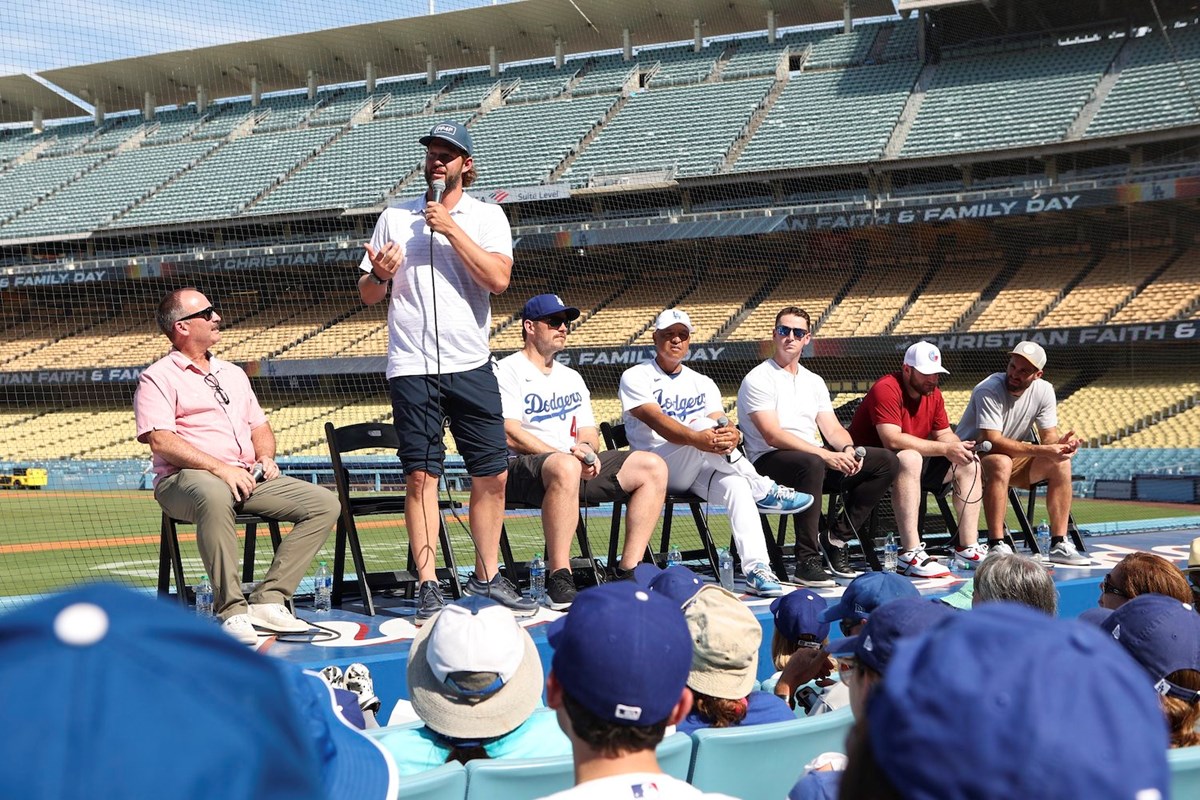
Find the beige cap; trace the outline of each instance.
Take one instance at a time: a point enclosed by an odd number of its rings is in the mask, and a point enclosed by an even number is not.
[[[738,597],[716,585],[706,585],[691,600],[684,609],[693,644],[692,665],[687,684],[693,690],[717,698],[740,699],[749,695],[753,688],[757,672],[758,652],[762,639],[762,629],[753,614]]]
[[[1030,341],[1023,341],[1018,343],[1009,354],[1021,356],[1031,363],[1036,369],[1043,370],[1047,361],[1047,357],[1044,349],[1040,344]]]

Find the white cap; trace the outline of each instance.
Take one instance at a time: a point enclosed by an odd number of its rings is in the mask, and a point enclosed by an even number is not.
[[[501,682],[507,683],[520,668],[524,655],[524,645],[519,626],[507,608],[491,602],[481,603],[473,601],[447,604],[439,614],[428,638],[426,653],[429,667],[438,681],[445,682],[450,674],[461,671],[495,673]]]
[[[906,351],[903,363],[926,375],[941,373],[948,374],[948,370],[944,368],[939,349],[932,343],[921,341],[913,344]]]
[[[662,330],[677,324],[684,324],[690,332],[696,331],[687,313],[678,309],[667,309],[660,313],[656,319],[654,325],[654,330]]]
[[[1009,354],[1021,356],[1031,363],[1037,370],[1043,370],[1046,363],[1047,357],[1044,349],[1040,344],[1030,341],[1023,341],[1018,343]]]

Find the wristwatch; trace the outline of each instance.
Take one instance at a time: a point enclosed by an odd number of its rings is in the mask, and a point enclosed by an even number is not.
[[[844,445],[842,449],[841,447],[841,452],[843,453],[847,452],[847,448],[848,449],[853,452],[855,447],[853,444]]]
[[[387,279],[382,279],[377,276],[372,269],[368,271],[367,275],[372,282],[378,285],[383,285],[387,283]]]

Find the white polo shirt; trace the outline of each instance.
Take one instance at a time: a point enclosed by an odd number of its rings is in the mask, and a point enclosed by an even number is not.
[[[822,446],[816,416],[823,411],[833,411],[830,395],[826,384],[822,378],[801,365],[797,365],[797,373],[793,374],[779,365],[774,359],[767,359],[750,371],[742,381],[738,394],[738,409],[748,457],[752,462],[764,454],[775,449],[766,442],[750,415],[758,411],[776,411],[781,429],[816,446]]]

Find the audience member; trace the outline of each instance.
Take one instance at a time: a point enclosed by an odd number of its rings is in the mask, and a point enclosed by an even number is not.
[[[963,439],[991,442],[990,452],[981,459],[984,488],[983,502],[988,530],[988,548],[1011,551],[1005,541],[1009,486],[1026,488],[1043,481],[1047,483],[1047,509],[1051,532],[1050,561],[1063,565],[1088,566],[1091,562],[1067,537],[1072,495],[1071,460],[1081,444],[1072,431],[1059,435],[1054,387],[1042,377],[1047,358],[1043,346],[1031,341],[1021,341],[1010,352],[1006,371],[993,373],[975,386],[957,428],[957,435]],[[1038,443],[1026,441],[1035,425],[1038,433]]]
[[[570,613],[550,624],[548,639],[554,652],[546,685],[548,704],[556,710],[558,722],[572,742],[576,787],[553,795],[552,800],[610,800],[614,798],[719,798],[724,796],[703,793],[685,782],[665,774],[658,765],[655,748],[661,741],[668,725],[678,724],[691,709],[692,695],[686,685],[692,661],[692,644],[685,616],[674,602],[629,580],[593,587],[580,593]]]
[[[436,545],[440,516],[437,488],[445,465],[444,424],[447,420],[471,478],[469,523],[475,551],[475,571],[464,590],[493,598],[523,617],[536,614],[538,604],[520,593],[498,570],[498,552],[504,513],[507,464],[501,401],[490,353],[491,295],[505,292],[511,279],[513,252],[511,229],[503,210],[465,193],[477,177],[472,137],[467,128],[451,119],[436,123],[419,141],[425,147],[423,195],[386,208],[378,219],[360,264],[359,295],[365,305],[374,305],[388,298],[388,349],[386,374],[400,446],[398,454],[406,479],[405,522],[419,580],[416,625],[425,623],[445,604],[436,575]]]
[[[686,566],[676,564],[660,571],[656,566],[647,564],[637,568],[650,578],[643,583],[652,591],[667,596],[682,608],[693,598],[700,589],[708,585]]]
[[[774,628],[771,645],[772,661],[777,672],[761,682],[761,691],[772,692],[787,663],[798,649],[820,651],[827,643],[830,623],[821,621],[820,615],[828,606],[826,599],[809,589],[801,588],[772,601],[770,608],[773,616]],[[800,714],[812,716],[845,706],[849,702],[846,687],[838,681],[828,678],[819,678],[799,687],[787,701]]]
[[[213,610],[227,633],[244,644],[257,644],[256,627],[279,633],[304,633],[310,628],[286,607],[341,512],[335,493],[314,484],[282,475],[275,461],[276,438],[243,369],[212,354],[211,349],[220,342],[222,317],[205,295],[191,286],[170,292],[159,305],[155,320],[172,345],[171,352],[142,371],[134,399],[137,439],[152,449],[155,475],[154,498],[172,518],[195,523],[198,551],[213,588]],[[239,511],[295,523],[275,554],[268,571],[247,599],[242,593],[239,563],[242,549],[234,522]]]
[[[957,614],[897,647],[883,677],[866,702],[864,714],[848,737],[849,761],[838,796],[845,798],[965,798],[1007,800],[1023,797],[1162,800],[1168,794],[1167,730],[1154,693],[1137,663],[1100,630],[1077,620],[1059,620],[1018,604],[989,603],[967,614]],[[1067,679],[1041,681],[1049,664]],[[986,675],[986,691],[981,692],[980,675]],[[930,757],[935,752],[954,757]]]
[[[982,494],[978,477],[978,464],[973,442],[964,442],[951,429],[938,383],[940,374],[947,374],[937,347],[923,340],[908,347],[900,371],[881,377],[871,387],[856,411],[849,430],[853,441],[866,446],[885,447],[897,453],[899,468],[890,493],[902,547],[897,562],[902,573],[918,577],[937,577],[949,574],[946,568],[926,553],[917,525],[923,487],[934,491],[951,482],[961,548],[952,556],[967,568],[975,568],[987,554],[977,542],[979,505]]]
[[[1135,551],[1122,558],[1100,582],[1100,595],[1098,603],[1102,608],[1117,609],[1129,600],[1142,594],[1153,593],[1171,597],[1183,603],[1192,603],[1192,591],[1180,570],[1167,559],[1149,552]]]
[[[540,703],[544,671],[531,637],[502,605],[482,596],[468,596],[446,605],[429,625],[423,626],[413,641],[407,664],[407,680],[410,700],[424,727],[382,728],[372,734],[391,754],[402,775],[418,773],[450,761],[466,762],[478,758],[515,758],[568,755],[571,742],[562,734],[552,713],[534,713]]]
[[[782,484],[819,498],[823,492],[840,492],[844,507],[830,531],[817,534],[821,508],[819,502],[797,515],[796,582],[806,587],[833,586],[822,566],[822,557],[833,576],[852,578],[859,573],[851,567],[848,542],[858,536],[899,469],[896,455],[881,447],[857,447],[835,414],[825,380],[800,364],[803,349],[810,339],[811,321],[807,312],[792,305],[777,312],[773,333],[774,355],[751,370],[741,382],[738,397],[747,454],[756,470]]]
[[[701,588],[683,607],[692,640],[693,649],[692,664],[687,683],[694,697],[692,709],[678,724],[677,729],[685,734],[701,728],[717,728],[755,725],[796,719],[788,704],[770,693],[754,690],[762,630],[754,615],[738,597],[718,586],[710,584]]]
[[[570,545],[577,529],[580,502],[591,505],[621,500],[626,506],[626,539],[619,565],[615,565],[617,577],[623,577],[639,563],[662,511],[667,481],[667,466],[656,454],[638,451],[601,450],[588,389],[580,373],[556,361],[554,356],[565,348],[569,323],[581,314],[577,308],[566,306],[556,294],[542,294],[529,299],[521,315],[523,349],[498,361],[497,369],[509,455],[508,499],[541,507],[545,540],[547,569],[546,590],[551,609],[567,609],[577,593],[570,567]]]
[[[1114,611],[1101,623],[1101,627],[1128,651],[1149,674],[1166,718],[1171,738],[1171,747],[1186,747],[1200,744],[1200,733],[1195,729],[1200,717],[1200,618],[1191,605],[1163,595],[1150,593],[1133,598]]]
[[[627,369],[621,376],[619,394],[631,448],[654,452],[665,460],[669,469],[668,489],[673,492],[689,492],[727,507],[748,593],[774,597],[783,593],[779,581],[768,564],[767,548],[758,512],[792,514],[808,509],[814,497],[780,485],[758,474],[737,449],[741,438],[736,427],[718,424],[724,416],[720,393],[714,381],[683,364],[689,352],[689,338],[694,329],[686,312],[669,308],[656,318],[654,336],[656,358]]]
[[[1011,601],[1020,603],[1042,611],[1053,617],[1057,614],[1057,593],[1053,579],[1044,566],[1035,560],[1019,554],[996,552],[991,554],[979,568],[975,578],[972,606],[994,601]]]
[[[4,796],[26,800],[92,798],[205,797],[355,800],[396,798],[398,775],[386,752],[350,725],[335,707],[331,690],[316,673],[304,672],[281,660],[252,653],[224,633],[178,606],[115,585],[93,584],[29,603],[0,617],[0,684],[10,687],[0,708],[0,721],[10,732],[0,756]],[[32,676],[54,688],[48,692],[15,690]]]

